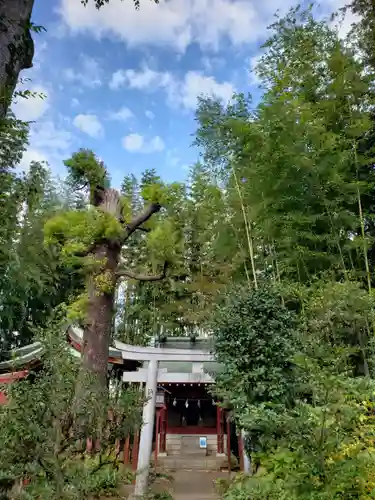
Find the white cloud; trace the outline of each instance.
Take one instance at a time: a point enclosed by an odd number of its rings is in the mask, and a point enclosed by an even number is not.
[[[250,72],[250,84],[258,86],[260,85],[261,81],[255,70],[260,61],[263,54],[259,53],[249,58],[247,62],[248,66],[246,69],[251,71]]]
[[[45,57],[44,57],[47,50],[47,42],[38,38],[35,37],[34,43],[35,47],[35,51],[33,59],[33,69],[34,71],[38,71],[41,67],[41,66],[44,62]]]
[[[163,141],[159,136],[154,136],[156,137],[153,137],[149,144],[149,150],[150,152],[155,151],[163,151],[165,147],[165,145]]]
[[[158,5],[151,1],[143,1],[140,11],[135,11],[133,1],[116,2],[112,1],[99,10],[95,9],[93,0],[85,8],[78,0],[61,0],[60,15],[67,31],[75,33],[88,32],[95,38],[109,37],[118,40],[122,40],[132,46],[145,45],[170,47],[183,53],[190,44],[197,43],[204,49],[218,50],[222,42],[238,46],[244,43],[256,43],[264,37],[268,25],[272,22],[274,13],[278,10],[282,14],[296,4],[296,0],[269,0],[261,2],[254,0],[183,0],[163,1]],[[348,0],[321,0],[322,8],[328,12],[343,6]]]
[[[144,143],[144,139],[142,135],[136,134],[128,134],[130,135],[124,137],[122,141],[123,145],[123,146],[126,150],[130,152],[134,152],[138,151],[143,147]]]
[[[49,161],[47,156],[42,152],[32,148],[29,148],[28,150],[24,152],[21,160],[17,167],[20,170],[27,172],[29,169],[31,162],[41,162],[39,163],[48,162]]]
[[[153,120],[155,118],[155,114],[150,110],[146,110],[145,112],[145,116],[150,120]]]
[[[18,97],[12,106],[12,109],[18,119],[25,121],[34,121],[42,117],[49,107],[50,103],[49,94],[48,90],[42,85],[34,85],[29,88],[30,91],[38,94],[37,96],[28,98]],[[19,90],[24,90],[21,86]]]
[[[129,86],[136,89],[146,89],[151,87],[155,85],[162,87],[170,85],[173,79],[170,73],[166,72],[158,72],[151,69],[146,66],[145,65],[141,71],[130,69],[125,71],[125,79],[124,83],[128,83]]]
[[[133,117],[133,112],[132,114],[131,110],[124,106],[125,107],[121,107],[118,111],[109,113],[109,117],[110,119],[120,121],[126,122],[127,121],[132,117]]]
[[[63,154],[70,148],[72,141],[72,134],[65,129],[58,126],[53,121],[49,120],[33,124],[30,133],[30,142],[33,147],[39,150],[54,152],[58,154],[62,153]]]
[[[177,150],[175,149],[171,149],[173,150],[168,150],[166,153],[166,161],[168,165],[172,168],[176,168],[179,164],[181,160],[179,156],[177,156]]]
[[[90,1],[85,9],[77,0],[62,0],[60,12],[62,19],[72,32],[78,32],[86,31],[97,37],[111,36],[123,40],[131,45],[138,45],[142,44],[170,46],[179,51],[183,52],[189,44],[196,42],[203,48],[209,48],[217,50],[221,41],[228,39],[233,44],[237,45],[247,42],[253,42],[257,40],[270,19],[269,1],[260,3],[248,0],[173,0],[173,2],[162,2],[158,5],[146,0],[139,11],[134,10],[133,2],[111,2],[98,11]],[[270,3],[282,7],[281,0],[274,1]],[[276,9],[272,7],[271,14]]]
[[[100,137],[104,134],[104,130],[97,116],[90,114],[80,114],[75,117],[73,121],[73,125],[80,129],[81,131],[94,138]]]
[[[124,148],[129,152],[135,152],[146,153],[159,152],[164,150],[165,145],[162,139],[158,136],[154,137],[148,141],[143,136],[139,134],[134,133],[128,135],[123,138],[122,143]]]
[[[229,82],[224,82],[220,83],[215,80],[214,77],[208,77],[194,71],[190,71],[185,76],[184,81],[181,87],[180,96],[178,96],[185,108],[195,110],[197,103],[197,97],[201,95],[206,96],[215,96],[226,102],[230,101],[235,91],[233,84]]]
[[[71,102],[71,106],[74,107],[80,106],[78,105],[80,104],[78,99],[76,98],[72,98]]]
[[[211,72],[215,69],[222,68],[225,64],[225,59],[221,57],[211,57],[203,56],[202,59],[202,65],[205,70],[206,71]]]
[[[349,32],[351,28],[352,23],[358,21],[359,17],[354,15],[349,8],[343,20],[339,15],[338,19],[333,21],[333,24],[338,26],[338,31],[340,36],[345,37]],[[342,7],[344,7],[348,2],[344,0],[326,0],[329,10],[336,11]]]
[[[125,84],[125,76],[123,71],[121,70],[119,70],[114,73],[113,74],[109,83],[109,85],[110,89],[115,90],[116,90]]]
[[[71,68],[68,68],[63,71],[63,76],[68,82],[73,83],[78,83],[86,87],[93,88],[98,87],[102,85],[102,71],[98,62],[98,61],[86,55],[81,54],[80,59],[80,66],[82,69],[82,71],[78,71]]]
[[[131,88],[142,90],[143,89],[148,89],[155,85],[160,87],[168,85],[172,79],[172,76],[166,72],[164,73],[152,70],[145,65],[144,64],[142,70],[138,71],[133,69],[121,70],[114,72],[109,83],[109,87],[113,90],[117,90],[128,85]]]
[[[24,154],[19,166],[23,170],[28,170],[29,166],[32,161],[48,162],[54,172],[57,173],[64,169],[62,161],[68,156],[72,146],[73,140],[72,134],[68,131],[50,120],[43,120],[32,124],[30,131],[30,136],[29,138],[30,146]]]
[[[169,103],[174,106],[182,106],[187,109],[195,110],[197,102],[197,97],[201,95],[206,96],[215,96],[226,102],[230,100],[236,89],[232,83],[228,82],[217,82],[213,76],[207,76],[195,71],[191,71],[187,72],[182,80],[178,80],[175,76],[168,72],[159,72],[151,69],[144,65],[141,70],[127,69],[129,70],[121,70],[121,86],[125,86],[132,89],[154,91],[161,89],[167,93]],[[120,85],[120,79],[117,84]]]

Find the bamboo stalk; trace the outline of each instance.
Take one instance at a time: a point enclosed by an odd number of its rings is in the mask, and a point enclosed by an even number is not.
[[[365,267],[367,282],[368,290],[370,294],[372,289],[371,282],[371,275],[369,266],[367,240],[366,242],[364,223],[363,213],[361,199],[359,188],[357,183],[357,198],[359,214],[360,221],[361,233],[363,244],[363,250],[365,263]]]
[[[253,242],[251,233],[251,229],[246,212],[243,200],[243,198],[239,183],[238,182],[237,176],[233,163],[232,168],[234,178],[240,201],[241,207],[242,212],[245,225],[246,234],[248,245],[251,263],[253,275],[253,280],[255,289],[258,289],[258,284],[256,274],[254,255]]]
[[[368,255],[368,250],[367,243],[365,235],[365,229],[363,213],[362,206],[361,196],[358,183],[359,181],[358,154],[357,156],[357,145],[355,140],[353,140],[352,145],[355,167],[356,171],[357,187],[357,199],[359,214],[361,233],[363,245],[363,250],[367,283],[369,293],[370,295],[372,290],[371,281],[371,275],[369,266]],[[352,117],[352,110],[349,104],[349,113],[351,119]],[[373,326],[375,332],[375,323]]]

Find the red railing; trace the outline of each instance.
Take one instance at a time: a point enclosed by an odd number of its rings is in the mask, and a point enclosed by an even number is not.
[[[224,453],[224,440],[225,424],[224,409],[217,405],[217,452],[221,454]]]

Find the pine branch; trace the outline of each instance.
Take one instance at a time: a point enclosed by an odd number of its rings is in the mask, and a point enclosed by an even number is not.
[[[169,265],[168,261],[165,261],[163,268],[163,270],[160,274],[154,275],[149,275],[133,272],[135,271],[130,270],[122,269],[116,272],[116,278],[119,279],[124,278],[128,278],[140,281],[158,281],[163,280],[166,276],[166,272]]]
[[[152,232],[151,231],[151,229],[150,228],[138,227],[135,229],[146,233]],[[128,229],[128,226],[127,227]]]
[[[161,207],[160,203],[151,203],[146,209],[135,217],[131,222],[126,225],[126,233],[124,239],[125,242],[137,229],[147,231],[147,229],[141,228],[142,224],[148,221],[152,216],[154,214],[160,211]]]

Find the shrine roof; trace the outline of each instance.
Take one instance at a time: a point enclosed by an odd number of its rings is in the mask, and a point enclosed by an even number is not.
[[[163,339],[159,339],[155,341],[155,346],[171,349],[182,349],[201,350],[209,352],[213,351],[213,337],[198,337],[194,339],[187,337],[166,337]]]
[[[170,373],[193,373],[193,367],[194,363],[190,362],[178,361],[175,362],[171,361],[159,361],[159,369],[166,369]],[[203,368],[203,372],[208,373],[212,373],[214,374],[220,372],[220,366],[217,362],[214,361],[210,362],[202,362]]]

